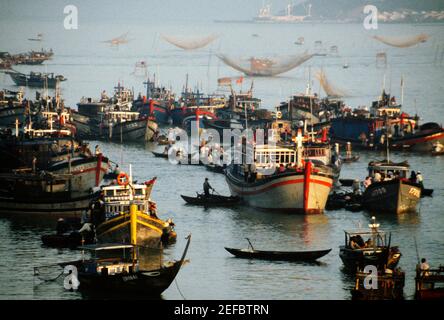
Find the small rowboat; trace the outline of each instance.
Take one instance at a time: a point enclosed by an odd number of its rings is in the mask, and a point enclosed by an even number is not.
[[[152,151],[152,154],[156,157],[163,158],[167,159],[168,157],[168,153],[158,152]]]
[[[208,171],[210,171],[216,173],[224,174],[224,168],[225,170],[224,166],[221,166],[213,164],[208,164],[206,165],[205,166]]]
[[[328,254],[332,249],[321,250],[313,251],[269,251],[255,250],[252,245],[249,239],[247,237],[246,239],[249,243],[249,248],[246,249],[224,248],[229,252],[235,256],[241,258],[256,259],[269,260],[292,261],[314,261]]]
[[[434,189],[429,189],[423,188],[421,191],[421,197],[430,196],[432,196]]]
[[[354,155],[350,157],[346,157],[342,158],[342,162],[345,163],[350,163],[358,161],[360,157],[359,155]]]
[[[296,261],[314,261],[329,253],[332,249],[312,251],[296,251],[292,252],[288,251],[265,251],[249,249],[239,249],[229,248],[225,247],[226,250],[235,256],[241,258],[257,259],[268,260]]]
[[[198,194],[197,197],[192,197],[181,195],[182,198],[189,204],[195,205],[210,206],[232,206],[237,204],[241,201],[239,197],[230,196],[226,196],[216,195],[212,194],[208,197],[202,194]]]

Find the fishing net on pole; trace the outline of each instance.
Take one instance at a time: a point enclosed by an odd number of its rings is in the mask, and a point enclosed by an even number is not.
[[[327,78],[325,72],[323,71],[318,71],[315,75],[315,76],[318,80],[319,81],[322,88],[327,95],[328,97],[337,98],[343,97],[347,94],[342,90],[333,85]]]
[[[63,275],[64,271],[63,267],[58,264],[54,264],[52,265],[34,267],[34,277],[42,281],[46,282],[55,281],[59,279]]]
[[[169,43],[175,46],[185,50],[193,50],[205,47],[213,41],[218,38],[218,35],[213,34],[202,38],[203,37],[186,37],[180,38],[178,37],[161,34],[161,37]]]
[[[313,54],[308,54],[306,51],[304,54],[273,58],[260,58],[256,57],[244,58],[232,58],[222,54],[217,55],[225,64],[249,76],[274,76],[293,69],[300,65],[314,56]]]
[[[391,37],[377,36],[373,36],[373,38],[385,44],[395,47],[401,48],[405,48],[413,46],[417,44],[426,42],[428,40],[429,36],[423,33],[418,35],[407,37]]]

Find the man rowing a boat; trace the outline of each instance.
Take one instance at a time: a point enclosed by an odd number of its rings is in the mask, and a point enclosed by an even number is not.
[[[210,197],[210,189],[214,191],[216,190],[209,184],[208,178],[205,178],[205,182],[204,182],[203,186],[205,197]]]

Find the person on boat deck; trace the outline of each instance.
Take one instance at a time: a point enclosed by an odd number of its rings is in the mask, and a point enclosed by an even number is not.
[[[210,189],[214,191],[216,190],[209,184],[208,178],[205,178],[205,181],[203,185],[204,193],[206,197],[209,197],[210,195]]]
[[[103,90],[101,94],[101,99],[102,101],[107,100],[108,100],[108,96],[107,95],[106,90]]]
[[[429,274],[430,267],[425,258],[422,258],[421,261],[420,268],[421,272],[421,276],[428,276]]]
[[[119,174],[121,173],[120,169],[118,164],[117,163],[114,170],[114,174],[118,175]]]
[[[379,171],[375,171],[373,178],[373,181],[376,182],[380,182],[382,179],[382,177]]]
[[[423,183],[423,179],[422,175],[420,171],[418,171],[416,175],[417,182],[420,186],[422,190],[424,187]]]
[[[367,176],[364,182],[364,187],[366,188],[370,186],[372,182],[371,177],[369,176]]]
[[[97,155],[101,154],[101,151],[99,145],[96,145],[95,148],[95,154]]]
[[[393,172],[391,171],[390,170],[387,174],[387,175],[384,180],[385,181],[389,181],[393,179],[394,178],[393,176]]]
[[[368,248],[373,247],[373,242],[370,237],[365,243],[365,247]]]
[[[417,178],[416,173],[415,171],[411,171],[410,178],[409,177],[410,182],[416,183],[417,182]]]
[[[69,231],[69,227],[65,220],[63,218],[59,218],[57,222],[56,229],[56,231],[57,235],[61,235]]]
[[[278,173],[284,173],[286,170],[285,166],[281,163],[278,170]]]

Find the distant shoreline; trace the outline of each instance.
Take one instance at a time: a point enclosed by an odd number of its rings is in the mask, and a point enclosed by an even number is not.
[[[289,24],[293,25],[304,24],[304,25],[311,24],[362,24],[362,21],[357,21],[355,20],[351,21],[329,20],[312,20],[292,22],[290,21],[267,21],[245,20],[221,20],[217,19],[212,21],[215,23],[228,23],[251,24]],[[444,21],[428,22],[409,22],[405,21],[393,22],[380,21],[379,24],[386,25],[398,25],[402,24],[415,25],[427,26],[428,25],[432,26],[437,25],[444,25]]]

